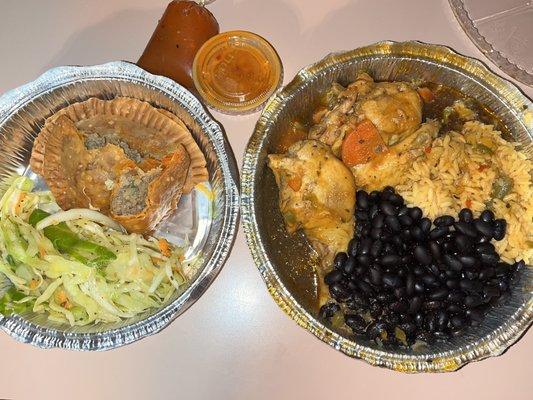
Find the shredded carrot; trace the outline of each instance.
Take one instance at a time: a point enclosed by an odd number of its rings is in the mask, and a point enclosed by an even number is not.
[[[467,208],[471,208],[472,206],[472,200],[468,199],[465,202],[465,204]]]
[[[478,168],[478,171],[481,172],[488,168],[489,166],[485,164],[481,164]]]
[[[288,180],[287,183],[292,190],[296,192],[298,192],[300,189],[302,184],[302,180],[300,176],[297,176],[295,175]]]
[[[160,239],[159,239],[158,243],[160,250],[163,255],[168,257],[171,253],[170,246],[167,240],[166,240],[162,238]]]
[[[117,163],[114,168],[117,173],[120,174],[121,172],[135,168],[136,166],[135,162],[133,160],[127,159],[128,160],[123,160]]]
[[[435,100],[435,96],[431,90],[429,88],[425,87],[421,87],[419,88],[418,89],[418,93],[425,103],[430,103],[434,101]]]
[[[16,214],[20,213],[24,199],[26,198],[26,192],[21,192],[19,195],[17,202],[14,208],[14,213]]]
[[[378,130],[370,120],[366,119],[358,124],[353,131],[349,132],[345,137],[341,147],[341,153],[342,161],[348,166],[352,166],[360,164],[364,164],[372,160],[377,155],[387,150],[387,148]]]
[[[430,154],[432,149],[430,144],[429,146],[428,146],[424,149],[425,153]]]
[[[38,284],[38,281],[36,279],[32,279],[29,284],[30,289],[32,289],[32,290],[36,288],[37,288]]]
[[[40,246],[39,245],[38,249],[40,257],[43,258],[46,256],[46,251],[44,247]]]

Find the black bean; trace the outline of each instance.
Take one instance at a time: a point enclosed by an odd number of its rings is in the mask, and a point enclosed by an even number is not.
[[[387,304],[394,300],[394,296],[389,293],[385,292],[381,292],[376,295],[376,299],[380,302],[385,304],[386,302]]]
[[[368,307],[369,303],[368,299],[366,297],[363,293],[359,292],[353,291],[351,295],[351,298],[354,303],[362,307]]]
[[[461,254],[468,254],[471,252],[472,248],[472,240],[467,236],[460,233],[456,235],[454,242],[457,248]]]
[[[379,214],[377,214],[372,220],[372,226],[375,228],[383,228],[386,215],[381,213]]]
[[[389,287],[396,288],[402,285],[402,281],[400,277],[395,274],[388,273],[384,273],[382,278],[383,284]]]
[[[487,286],[483,288],[483,293],[484,297],[488,298],[488,299],[496,297],[498,297],[502,294],[501,293],[498,287],[494,286]]]
[[[443,258],[447,266],[452,270],[457,271],[461,271],[463,267],[463,265],[459,259],[451,255],[447,254],[446,253],[443,257]]]
[[[425,274],[425,268],[417,265],[412,269],[413,273],[417,276],[421,276]]]
[[[424,217],[424,219],[423,217],[419,223],[419,226],[425,234],[428,234],[430,232],[432,223],[431,224],[431,220],[428,218]]]
[[[417,313],[416,313],[414,317],[414,320],[417,326],[421,327],[423,324],[425,319],[425,315],[421,312]]]
[[[334,268],[337,269],[341,269],[346,261],[348,257],[346,253],[344,252],[340,252],[335,256],[334,263]]]
[[[445,273],[446,277],[450,279],[455,279],[460,277],[460,273],[455,271],[450,270],[446,270]]]
[[[369,216],[366,211],[359,210],[355,212],[355,218],[358,223],[365,221],[365,222],[369,220]]]
[[[395,251],[394,247],[392,243],[385,243],[382,253],[387,254],[393,254]]]
[[[428,266],[427,267],[428,271],[434,275],[434,276],[439,277],[440,273],[439,267],[435,264],[432,264]]]
[[[447,279],[445,283],[447,288],[451,289],[455,289],[459,287],[459,281],[455,279]]]
[[[462,311],[462,307],[461,306],[457,304],[452,303],[448,305],[446,309],[449,313],[458,313]]]
[[[371,267],[368,272],[370,276],[370,279],[371,283],[377,286],[381,285],[382,281],[382,278],[383,274],[380,267],[376,265],[376,266]]]
[[[431,313],[426,316],[426,321],[425,325],[428,331],[431,333],[435,332],[435,331],[437,327],[437,322],[436,315],[435,313]]]
[[[431,254],[433,258],[433,259],[437,260],[440,259],[441,255],[441,250],[439,244],[435,241],[430,241],[428,245]]]
[[[370,235],[373,240],[376,240],[380,238],[382,232],[382,228],[372,228],[370,232]]]
[[[391,310],[398,313],[402,313],[407,311],[409,307],[408,303],[407,303],[403,301],[397,301],[393,303],[392,303],[390,307]]]
[[[433,221],[434,225],[438,227],[447,226],[452,226],[455,221],[454,217],[453,217],[449,215],[444,215],[437,218]]]
[[[479,274],[477,271],[473,270],[468,270],[464,272],[464,277],[470,280],[473,280],[478,279],[479,275]]]
[[[464,303],[467,308],[473,308],[479,306],[483,302],[481,297],[477,295],[471,294],[472,295],[467,295],[464,300]]]
[[[416,293],[421,294],[425,292],[425,287],[423,283],[419,281],[416,281],[414,285],[414,289]]]
[[[362,190],[358,190],[356,193],[356,206],[362,209],[367,209],[369,206],[369,198],[368,193]]]
[[[414,287],[415,283],[415,278],[413,274],[408,274],[405,281],[406,294],[407,296],[411,296],[413,295],[415,291]]]
[[[407,311],[410,314],[414,314],[418,312],[422,306],[423,301],[422,297],[418,296],[416,296],[409,300],[409,307]]]
[[[430,300],[443,300],[447,298],[449,292],[447,288],[443,287],[439,288],[438,288],[430,292],[428,297],[429,297]]]
[[[358,286],[356,281],[351,279],[351,280],[348,281],[347,286],[349,290],[353,292],[354,291],[358,289]]]
[[[465,295],[462,292],[458,291],[451,291],[448,293],[447,300],[448,302],[457,303],[462,303],[464,299]]]
[[[368,238],[363,238],[360,243],[358,254],[368,254],[372,245],[372,240]]]
[[[356,260],[354,257],[350,256],[347,260],[344,265],[343,270],[345,274],[350,275],[355,271],[356,265]]]
[[[433,335],[437,341],[441,342],[445,341],[449,338],[449,334],[443,331],[438,330],[434,332]]]
[[[437,284],[437,280],[435,276],[431,274],[426,274],[422,276],[422,281],[426,287],[433,286],[436,284]]]
[[[466,311],[466,316],[472,320],[472,321],[481,322],[484,318],[484,314],[483,309],[479,308],[473,308]]]
[[[494,223],[494,236],[493,234],[494,239],[498,241],[502,240],[505,236],[506,232],[507,222],[503,219],[497,219]]]
[[[357,276],[361,276],[362,275],[366,272],[367,269],[368,268],[362,265],[357,265],[355,269],[355,273]]]
[[[374,258],[378,257],[381,253],[383,246],[383,242],[379,239],[375,241],[374,242],[371,247],[370,252],[369,254]]]
[[[456,222],[454,225],[455,229],[463,234],[473,238],[476,238],[478,235],[477,231],[473,226],[468,223],[464,221],[459,221],[461,222]]]
[[[436,240],[442,237],[448,233],[449,231],[449,227],[447,226],[440,226],[442,227],[437,227],[430,231],[429,236],[430,239],[435,240]]]
[[[495,252],[495,248],[494,245],[489,242],[485,242],[487,243],[480,243],[475,246],[475,248],[476,252],[481,253],[493,253]]]
[[[405,216],[403,215],[408,215],[409,211],[409,208],[406,206],[401,206],[399,210],[397,215],[399,216],[397,217]]]
[[[426,310],[436,310],[442,308],[444,302],[432,300],[434,301],[429,301],[423,304],[423,308]]]
[[[391,240],[390,240],[392,244],[396,246],[396,248],[400,249],[401,248],[403,249],[404,242],[401,238],[401,237],[397,235],[393,235],[395,236],[392,236]]]
[[[374,339],[381,335],[382,333],[387,331],[388,327],[388,326],[385,322],[379,321],[377,321],[372,323],[366,328],[366,332],[370,339]]]
[[[380,207],[381,211],[387,215],[393,216],[397,214],[397,211],[394,205],[391,203],[387,201],[383,201],[380,203]]]
[[[499,277],[502,277],[507,275],[509,271],[509,267],[507,264],[503,263],[497,263],[497,264],[494,268],[495,275]]]
[[[494,232],[491,224],[487,222],[478,219],[474,221],[474,226],[478,232],[487,237],[492,237]]]
[[[482,284],[478,281],[471,280],[467,279],[461,279],[459,283],[460,288],[465,291],[468,292],[479,292],[482,288]]]
[[[401,257],[395,254],[387,254],[389,255],[384,255],[380,260],[380,264],[384,266],[391,267],[397,266],[400,262],[401,261]]]
[[[369,201],[371,202],[375,202],[379,200],[381,195],[382,194],[378,191],[375,190],[369,193]]]
[[[391,195],[395,193],[395,190],[393,186],[387,185],[389,186],[385,186],[382,191],[382,195],[390,196]]]
[[[480,280],[485,281],[490,279],[495,276],[495,268],[493,267],[486,267],[479,272],[479,276],[478,276]]]
[[[399,232],[401,229],[401,225],[396,216],[390,215],[388,216],[387,216],[385,220],[385,224],[394,232]]]
[[[404,204],[404,200],[403,199],[400,195],[396,194],[392,194],[394,195],[389,196],[388,201],[392,203],[393,205],[397,206],[401,206]]]
[[[410,229],[411,235],[414,239],[418,241],[422,241],[425,239],[426,235],[419,226],[415,226]]]
[[[488,210],[484,210],[480,215],[480,219],[483,221],[488,223],[493,222],[494,218],[495,217],[493,212],[492,211],[487,209]]]
[[[370,220],[376,217],[380,211],[379,206],[377,204],[373,204],[375,205],[372,205],[369,211]]]
[[[324,280],[327,285],[331,285],[335,283],[339,282],[343,280],[343,272],[340,270],[334,270],[325,275]]]
[[[359,289],[363,292],[368,295],[372,295],[374,291],[371,286],[371,285],[361,280],[358,282]]]
[[[339,282],[337,282],[330,286],[329,285],[329,290],[333,298],[340,301],[346,300],[349,298],[350,294],[349,290],[343,285]]]
[[[480,243],[490,242],[492,238],[493,237],[489,237],[482,235],[477,238],[477,242]]]
[[[352,329],[354,333],[359,334],[364,334],[365,332],[366,327],[367,323],[365,322],[363,318],[358,315],[354,314],[348,314],[344,316],[344,318],[346,325]]]
[[[362,254],[357,257],[357,262],[361,265],[365,266],[369,266],[371,264],[372,260],[371,256],[368,254]]]
[[[468,268],[472,267],[476,265],[476,261],[475,257],[469,256],[461,256],[460,255],[459,260],[463,265],[464,267]]]
[[[448,316],[445,310],[438,310],[436,314],[436,322],[438,330],[443,331],[446,327],[448,323]]]
[[[348,255],[355,256],[357,255],[358,245],[359,247],[359,241],[355,239],[351,239],[348,246]]]
[[[509,288],[509,287],[508,283],[502,280],[498,284],[498,288],[499,288],[501,292],[506,292]]]
[[[514,263],[512,267],[515,274],[520,274],[522,270],[524,270],[526,265],[524,260],[520,260],[520,261]]]
[[[422,210],[418,207],[414,207],[410,209],[409,210],[409,216],[415,221],[419,220],[422,216],[423,215]]]
[[[407,292],[405,287],[399,287],[394,289],[394,294],[397,299],[402,299],[406,296],[406,292]]]
[[[450,318],[450,324],[455,328],[462,328],[464,327],[466,322],[464,318],[462,316],[458,315],[455,315]]]
[[[447,242],[442,243],[441,246],[443,252],[448,253],[456,253],[456,249],[454,243],[446,241]]]
[[[464,222],[468,223],[472,222],[473,218],[473,214],[471,210],[467,208],[464,208],[459,212],[458,217],[459,215],[459,220]]]
[[[480,254],[480,259],[483,264],[492,265],[496,264],[500,259],[499,255],[498,255],[495,253],[484,253]]]
[[[336,312],[340,310],[340,306],[336,303],[331,302],[324,305],[320,308],[319,314],[321,318],[328,319],[332,317]]]
[[[412,336],[416,331],[416,324],[415,324],[411,322],[407,322],[403,323],[399,326],[402,331],[408,336]]]
[[[424,265],[428,265],[431,263],[432,259],[431,255],[429,253],[426,248],[420,245],[419,245],[415,247],[414,252],[413,252],[416,259],[420,264]]]
[[[414,221],[413,220],[409,215],[401,215],[403,216],[399,216],[398,219],[402,226],[407,227],[412,225]]]

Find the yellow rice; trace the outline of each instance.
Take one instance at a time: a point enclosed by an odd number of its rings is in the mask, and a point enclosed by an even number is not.
[[[433,140],[432,144],[417,156],[401,177],[391,177],[391,181],[400,182],[395,188],[410,204],[419,206],[430,219],[443,214],[455,215],[463,208],[468,206],[477,214],[489,206],[493,209],[497,218],[504,218],[507,222],[507,233],[503,241],[493,242],[499,253],[506,262],[523,259],[529,265],[533,260],[533,189],[532,185],[533,163],[524,153],[515,149],[516,145],[501,138],[501,134],[490,126],[474,121],[465,123],[461,133],[452,132]],[[503,174],[512,179],[513,183],[512,190],[502,199],[493,199],[491,194],[494,180]],[[480,151],[478,143],[490,143],[494,152]],[[383,186],[389,184],[383,181]]]

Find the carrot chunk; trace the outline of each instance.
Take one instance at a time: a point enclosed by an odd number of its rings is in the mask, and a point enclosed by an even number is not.
[[[421,87],[419,88],[418,89],[418,93],[425,103],[430,103],[434,101],[435,100],[435,96],[434,94],[429,88],[425,87]]]
[[[366,119],[356,126],[356,128],[345,136],[341,149],[341,157],[343,162],[348,166],[352,166],[369,162],[377,155],[385,151],[387,148],[382,138],[377,129],[371,121]]]

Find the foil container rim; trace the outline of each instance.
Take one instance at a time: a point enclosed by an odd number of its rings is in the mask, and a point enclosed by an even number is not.
[[[529,110],[533,110],[533,104],[513,83],[495,74],[480,60],[459,54],[448,46],[429,44],[418,41],[400,42],[385,40],[352,50],[329,53],[324,58],[301,69],[292,80],[273,95],[266,105],[256,125],[254,132],[247,145],[241,171],[241,216],[247,244],[252,254],[255,263],[271,295],[280,308],[299,325],[330,346],[351,357],[361,359],[369,364],[407,373],[432,372],[448,372],[457,370],[471,362],[500,355],[526,332],[533,321],[533,288],[530,292],[529,299],[515,312],[513,321],[507,321],[496,337],[486,341],[474,348],[458,349],[436,357],[400,354],[392,351],[378,350],[361,345],[333,331],[319,321],[301,306],[282,282],[268,256],[262,242],[257,220],[254,212],[255,196],[255,180],[259,156],[268,133],[269,120],[276,116],[286,99],[295,95],[302,84],[311,80],[322,71],[362,57],[401,56],[418,59],[425,59],[441,64],[448,63],[484,86],[497,84],[507,90],[510,97],[521,99],[519,105],[516,101],[512,108],[516,110],[525,105]],[[533,123],[527,123],[523,115],[515,112],[515,116],[533,137]],[[438,61],[434,57],[442,57]]]
[[[176,299],[147,318],[119,328],[90,334],[66,332],[56,329],[40,327],[17,315],[5,316],[0,314],[0,328],[19,342],[28,343],[40,348],[59,348],[86,351],[100,351],[113,349],[129,344],[160,331],[166,327],[200,298],[217,276],[228,257],[235,241],[240,216],[239,175],[238,168],[231,148],[220,126],[207,111],[197,98],[184,87],[166,77],[151,74],[132,63],[124,61],[114,61],[106,63],[88,66],[62,66],[51,68],[32,81],[8,91],[0,96],[0,127],[15,113],[36,98],[51,90],[80,81],[93,80],[119,80],[133,82],[140,85],[150,83],[150,88],[158,90],[190,114],[198,119],[202,126],[203,132],[211,141],[220,163],[224,184],[224,200],[225,204],[219,240],[213,250],[211,257],[206,263],[202,271],[185,291],[179,295]]]

